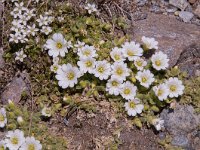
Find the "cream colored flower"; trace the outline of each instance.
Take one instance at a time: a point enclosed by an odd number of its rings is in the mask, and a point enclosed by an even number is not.
[[[155,68],[157,70],[164,70],[168,68],[169,64],[168,65],[169,59],[168,60],[167,55],[160,51],[158,52],[156,52],[151,58],[153,68]]]
[[[158,49],[158,42],[154,40],[156,39],[153,38],[149,38],[144,36],[142,37],[142,41],[143,43],[145,48],[148,49]]]
[[[136,116],[138,114],[142,113],[143,108],[144,110],[144,105],[139,103],[134,100],[130,100],[124,104],[125,109],[127,112],[129,116]]]
[[[169,96],[170,98],[177,97],[183,94],[184,89],[184,85],[183,85],[182,81],[177,78],[174,78],[173,77],[169,78],[166,82],[166,84],[169,90]]]
[[[142,70],[144,71],[139,71],[136,76],[136,79],[139,81],[141,85],[147,88],[149,88],[149,86],[153,83],[155,79],[154,80],[154,75],[148,70]]]

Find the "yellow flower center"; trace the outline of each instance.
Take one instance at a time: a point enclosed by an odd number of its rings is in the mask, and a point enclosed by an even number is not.
[[[75,76],[74,72],[70,72],[67,74],[67,78],[70,80],[73,80]]]
[[[171,84],[170,89],[172,92],[176,91],[177,88],[176,85],[172,85]]]
[[[85,63],[86,67],[91,67],[92,66],[92,62],[90,61],[86,61]]]
[[[103,73],[105,71],[104,66],[103,68],[102,66],[98,68],[98,72]]]
[[[5,118],[1,113],[0,115],[0,122],[2,122],[6,119]]]
[[[57,71],[58,69],[57,65],[56,67],[55,65],[53,68],[54,71]]]
[[[129,101],[129,107],[131,108],[135,108],[135,103],[131,101],[130,103]]]
[[[127,52],[128,56],[134,56],[134,52],[132,50],[128,50]]]
[[[19,141],[17,137],[13,137],[11,140],[11,143],[15,145],[17,145]]]
[[[112,81],[112,86],[118,86],[119,83],[116,81]]]
[[[56,45],[57,48],[60,49],[63,47],[62,43],[58,42]]]
[[[151,43],[147,42],[146,44],[145,42],[145,47],[149,49],[150,49],[151,45]]]
[[[124,94],[129,95],[131,92],[131,90],[127,88],[125,89],[124,90]]]
[[[119,75],[122,75],[123,73],[123,69],[121,68],[117,68],[116,72],[118,76]]]
[[[114,55],[115,60],[120,60],[120,56],[117,54]]]
[[[144,83],[147,81],[147,77],[142,77],[141,81]]]
[[[28,146],[28,150],[35,150],[35,145],[33,144],[29,144]]]
[[[2,146],[4,145],[0,146],[0,150],[5,150],[4,146]]]
[[[161,61],[160,60],[156,60],[155,63],[158,67],[159,66],[161,65]]]
[[[143,62],[141,60],[137,60],[139,61],[136,61],[137,66],[142,66]]]
[[[159,89],[157,95],[160,96],[163,94],[163,90],[161,89]]]
[[[83,53],[83,55],[88,56],[91,54],[90,50],[85,50]]]

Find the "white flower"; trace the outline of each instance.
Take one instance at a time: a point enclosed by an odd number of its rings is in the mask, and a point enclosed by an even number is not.
[[[17,118],[17,122],[20,124],[22,124],[24,121],[22,117],[23,116],[18,116]]]
[[[34,13],[35,9],[29,10],[28,8],[25,14],[28,20],[29,20],[33,17],[37,15]]]
[[[119,80],[119,78],[111,77],[111,79],[109,79],[106,85],[106,91],[108,91],[110,95],[115,95],[116,96],[120,94],[120,89],[123,82],[122,80]]]
[[[165,85],[167,84],[161,84],[157,86],[155,86],[154,85],[153,90],[156,95],[160,101],[166,100],[169,94],[169,91],[167,86]]]
[[[133,42],[125,42],[122,46],[123,52],[125,57],[127,57],[129,61],[133,61],[135,57],[142,56],[143,54],[143,49],[139,46],[141,45],[134,43],[136,42],[131,41]]]
[[[122,84],[120,91],[121,96],[125,99],[128,100],[134,99],[134,98],[136,95],[137,87],[132,84],[131,82],[127,81],[126,82]]]
[[[26,39],[26,34],[20,34],[18,35],[21,43],[24,43],[28,41],[27,37]]]
[[[121,80],[126,80],[126,77],[130,75],[130,70],[128,68],[126,63],[122,62],[116,62],[112,65],[111,66],[112,70],[111,73],[112,77],[115,77],[120,79]]]
[[[136,76],[136,78],[140,83],[141,85],[147,88],[152,84],[153,81],[154,83],[155,78],[154,80],[154,75],[148,70],[142,70],[144,71],[139,71]]]
[[[59,70],[57,69],[60,69],[61,66],[57,63],[53,63],[55,64],[51,65],[50,70],[55,73]]]
[[[124,55],[123,57],[123,53],[121,48],[115,47],[115,49],[114,47],[110,53],[111,58],[116,62],[120,62],[125,60]]]
[[[168,60],[167,55],[160,51],[161,52],[156,52],[151,58],[152,64],[154,69],[155,68],[157,70],[164,70],[169,66],[168,61],[169,63],[169,58]]]
[[[6,145],[4,140],[1,140],[0,143],[0,150],[6,150]]]
[[[48,39],[45,45],[45,47],[49,49],[48,53],[50,56],[57,57],[59,54],[62,58],[63,57],[66,55],[64,54],[68,52],[67,43],[67,41],[65,39],[62,34],[58,33],[56,33],[54,34],[53,35],[52,39]]]
[[[53,63],[54,63],[58,64],[59,62],[59,57],[54,57],[53,59]]]
[[[182,85],[182,81],[177,78],[174,78],[173,77],[169,78],[166,82],[166,84],[169,90],[169,96],[170,98],[174,97],[178,97],[178,96],[183,94],[184,88],[183,83]]]
[[[25,140],[25,141],[19,149],[20,150],[42,150],[42,144],[41,146],[40,141],[37,140],[33,137],[27,137]]]
[[[16,9],[10,12],[10,13],[14,18],[18,18],[21,14],[21,10]]]
[[[138,70],[143,70],[144,68],[147,64],[147,62],[143,59],[140,57],[136,57],[134,60],[134,64]]]
[[[159,131],[163,128],[164,128],[164,120],[160,119],[161,118],[157,118],[152,120],[152,123],[158,132]]]
[[[84,7],[88,12],[90,15],[92,12],[96,12],[97,10],[95,4],[89,4],[89,3]]]
[[[27,9],[24,7],[24,3],[23,2],[19,3],[16,2],[15,4],[16,8],[15,6],[14,11],[18,11],[21,15],[22,10],[23,11]]]
[[[124,104],[125,109],[127,112],[129,116],[136,116],[136,114],[140,114],[144,108],[144,105],[140,104],[137,102],[138,100],[137,98],[135,102],[135,100],[130,100]]]
[[[96,57],[97,56],[96,51],[96,49],[92,46],[86,45],[81,48],[80,49],[77,54],[79,54],[77,55],[81,58],[94,57]]]
[[[58,84],[64,89],[68,87],[73,87],[76,83],[77,85],[78,79],[81,75],[81,73],[77,67],[73,67],[72,65],[68,63],[69,64],[65,64],[60,67],[62,68],[59,68],[57,72],[56,79],[59,80]]]
[[[27,16],[23,15],[19,15],[20,20],[22,24],[26,26],[27,24],[28,19]]]
[[[22,50],[18,52],[16,52],[16,55],[15,60],[20,60],[18,61],[23,62],[24,58],[28,57],[27,56],[26,53],[25,55],[23,50]]]
[[[156,39],[152,38],[149,38],[144,36],[142,37],[142,41],[143,43],[145,48],[150,49],[158,49],[158,42],[154,40]]]
[[[104,80],[108,79],[109,75],[110,76],[111,67],[110,63],[105,60],[101,61],[97,61],[95,67],[94,71],[93,72],[95,76],[96,78],[97,76],[100,80]]]
[[[60,22],[64,21],[65,18],[61,16],[59,16],[58,19],[59,23]]]
[[[48,18],[49,17],[40,15],[40,18],[36,20],[39,24],[40,27],[45,26],[43,25],[47,26],[48,24]]]
[[[6,111],[5,108],[1,108],[0,111],[0,128],[6,127],[5,126],[7,123]]]
[[[10,34],[9,42],[12,42],[19,43],[20,38],[21,39],[18,34]]]
[[[73,46],[77,48],[76,51],[74,49],[74,52],[81,51],[79,50],[86,45],[84,44],[86,43],[78,41],[76,42],[78,43]]]
[[[21,131],[17,129],[13,131],[8,131],[7,135],[6,136],[5,143],[6,141],[6,146],[11,150],[18,150],[19,147],[23,144],[25,140],[23,131]]]
[[[12,26],[10,30],[17,32],[19,32],[19,31],[22,27],[21,22],[20,21],[15,19],[15,20],[12,21]]]
[[[36,28],[34,23],[32,26],[27,26],[28,30],[28,33],[32,35],[33,36],[35,36],[36,32],[40,30]]]
[[[97,61],[93,58],[90,57],[86,58],[80,58],[80,62],[79,60],[77,63],[79,67],[81,72],[85,73],[88,72],[92,74],[95,67],[95,61]]]
[[[52,113],[51,108],[45,107],[44,107],[41,112],[42,114],[42,116],[47,117],[51,117]]]
[[[42,26],[42,29],[40,31],[46,35],[48,35],[52,32],[52,28],[48,26]]]

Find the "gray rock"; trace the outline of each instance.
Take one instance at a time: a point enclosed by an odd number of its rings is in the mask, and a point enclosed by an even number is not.
[[[20,73],[20,75],[19,76],[15,76],[9,84],[7,84],[2,93],[0,96],[0,102],[4,104],[8,103],[8,101],[9,99],[13,101],[13,102],[17,104],[20,101],[22,93],[25,92],[29,95],[29,77],[27,73]]]
[[[128,32],[128,34],[132,34],[134,36],[132,38],[140,43],[142,35],[143,36],[149,37],[153,37],[160,43],[158,44],[159,48],[158,50],[161,50],[167,54],[170,60],[170,66],[171,66],[175,65],[180,55],[183,51],[186,48],[193,44],[198,43],[199,43],[200,39],[200,26],[198,26],[191,24],[186,24],[183,22],[178,21],[174,16],[167,16],[160,14],[148,13],[147,18],[143,20],[134,21],[134,25],[132,29]]]
[[[182,10],[185,10],[186,8],[189,4],[187,1],[188,0],[169,0],[169,3],[174,6]]]
[[[5,62],[3,58],[3,48],[0,48],[0,69],[1,69],[5,66]]]
[[[177,106],[173,111],[166,109],[163,110],[161,114],[161,118],[165,121],[164,127],[173,135],[180,135],[178,134],[186,135],[189,133],[190,133],[196,129],[197,129],[200,123],[200,114],[199,116],[194,113],[194,110],[192,106],[187,106],[177,105]]]
[[[195,10],[194,13],[196,15],[200,18],[200,3]]]
[[[176,146],[179,146],[187,150],[191,150],[196,149],[197,146],[198,148],[198,142],[195,143],[195,138],[193,134],[194,132],[197,133],[200,122],[200,115],[196,115],[192,106],[187,106],[177,105],[177,107],[173,110],[164,109],[161,114],[160,116],[164,121],[164,125],[167,131],[171,134],[172,138],[172,139],[171,143]]]
[[[189,147],[190,143],[189,145],[189,141],[188,138],[184,135],[180,135],[182,134],[178,135],[174,137],[173,136],[172,142],[171,140],[172,145],[176,146],[185,147]]]
[[[168,6],[170,7],[166,8],[166,11],[169,13],[173,13],[177,11],[177,8],[173,6]]]
[[[191,22],[189,21],[193,18],[194,14],[190,12],[184,11],[182,11],[179,13],[179,17],[183,19],[184,22]]]

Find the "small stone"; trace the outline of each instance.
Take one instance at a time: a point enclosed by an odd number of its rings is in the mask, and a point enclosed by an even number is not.
[[[174,6],[182,10],[185,10],[186,8],[189,4],[187,1],[188,0],[169,0],[169,3]]]
[[[19,103],[20,99],[21,101],[21,96],[23,92],[25,92],[29,95],[30,94],[28,90],[28,84],[26,83],[29,83],[29,77],[27,73],[20,73],[20,75],[19,76],[15,76],[10,83],[6,85],[3,92],[0,96],[0,102],[4,104],[7,104],[9,99],[13,101],[15,104]]]
[[[179,16],[180,11],[176,11],[174,14],[175,16]]]
[[[196,15],[200,18],[200,3],[195,10],[194,13]]]
[[[183,147],[188,147],[190,145],[189,142],[189,141],[185,135],[180,135],[182,134],[178,135],[173,138],[171,143],[173,144],[171,145]]]
[[[177,8],[173,6],[170,6],[165,10],[169,13],[173,13],[177,11]]]
[[[159,6],[155,5],[153,5],[150,9],[151,12],[157,13],[161,13],[161,10]]]
[[[160,140],[164,140],[166,138],[166,134],[164,132],[160,132],[159,135],[158,135]]]
[[[184,11],[182,11],[179,13],[179,17],[183,19],[184,22],[191,22],[189,21],[193,18],[194,14],[190,12]]]

